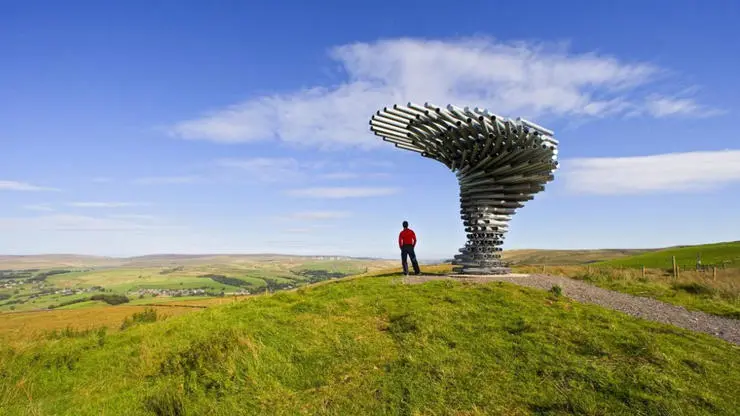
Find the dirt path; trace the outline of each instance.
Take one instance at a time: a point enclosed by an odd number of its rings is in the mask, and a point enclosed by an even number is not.
[[[543,275],[510,274],[508,275],[470,275],[440,276],[424,275],[404,278],[404,283],[411,284],[417,284],[432,280],[449,279],[481,283],[501,281],[534,288],[549,290],[555,285],[559,285],[562,289],[563,295],[580,302],[590,303],[626,313],[633,316],[649,320],[668,324],[694,331],[703,332],[723,339],[736,344],[740,344],[740,320],[725,318],[696,311],[689,311],[683,307],[669,304],[649,298],[635,296],[597,287],[582,281],[562,277]]]

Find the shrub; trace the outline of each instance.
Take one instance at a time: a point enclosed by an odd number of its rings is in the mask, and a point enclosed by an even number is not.
[[[241,286],[249,286],[249,283],[240,279],[236,278],[228,277],[221,275],[209,274],[198,276],[201,278],[208,278],[216,282],[227,285],[240,287]]]
[[[553,285],[549,291],[552,294],[556,297],[560,297],[562,294],[562,290],[561,286],[557,285]]]
[[[147,308],[142,312],[138,312],[133,314],[130,318],[126,318],[123,322],[121,326],[121,330],[123,330],[134,325],[144,323],[156,322],[157,320],[162,318],[157,312],[155,308]]]
[[[77,298],[79,299],[75,299],[63,302],[58,304],[54,304],[49,306],[49,309],[53,309],[78,303],[84,302],[89,300],[91,298]]]

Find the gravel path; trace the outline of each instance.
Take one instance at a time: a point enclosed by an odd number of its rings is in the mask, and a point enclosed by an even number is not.
[[[596,304],[608,308],[626,313],[633,316],[653,321],[669,324],[694,331],[703,332],[723,339],[736,344],[740,344],[740,320],[725,318],[696,311],[689,311],[683,307],[669,304],[649,298],[635,296],[597,287],[585,282],[563,277],[544,275],[511,274],[507,275],[472,275],[440,276],[428,275],[404,277],[404,283],[411,284],[423,283],[430,280],[451,279],[463,281],[481,283],[501,281],[545,290],[549,290],[555,285],[559,285],[562,289],[563,295],[580,302]]]

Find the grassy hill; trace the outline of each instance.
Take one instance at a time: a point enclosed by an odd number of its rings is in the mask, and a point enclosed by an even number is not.
[[[627,257],[650,252],[659,249],[604,249],[582,250],[555,250],[533,249],[522,249],[518,250],[503,250],[503,259],[514,265],[540,265],[544,264],[557,265],[568,265],[592,263]]]
[[[688,246],[673,247],[622,258],[614,259],[599,263],[599,265],[610,266],[633,267],[640,267],[644,266],[649,268],[672,269],[672,256],[675,256],[677,264],[683,269],[694,269],[696,264],[697,256],[701,256],[701,261],[703,265],[715,265],[720,266],[724,264],[727,267],[740,267],[740,241]]]
[[[640,320],[594,306],[574,303],[553,294],[504,284],[470,285],[445,280],[419,285],[400,285],[397,276],[345,279],[271,295],[263,295],[156,322],[153,314],[138,314],[124,330],[62,331],[41,336],[34,345],[0,348],[0,408],[7,414],[103,415],[386,414],[446,414],[469,415],[496,414],[734,414],[740,406],[740,366],[740,348],[706,335]]]

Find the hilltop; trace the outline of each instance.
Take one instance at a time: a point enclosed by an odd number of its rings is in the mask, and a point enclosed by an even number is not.
[[[249,297],[245,300],[160,321],[156,313],[137,314],[122,330],[61,331],[41,336],[31,345],[0,349],[0,407],[10,414],[98,415],[103,414],[153,415],[328,414],[692,414],[731,415],[739,407],[740,367],[728,364],[740,362],[739,347],[709,336],[637,319],[594,306],[575,303],[551,293],[502,284],[470,285],[443,280],[417,285],[402,285],[397,275],[385,277],[359,277],[326,282],[289,292]]]

